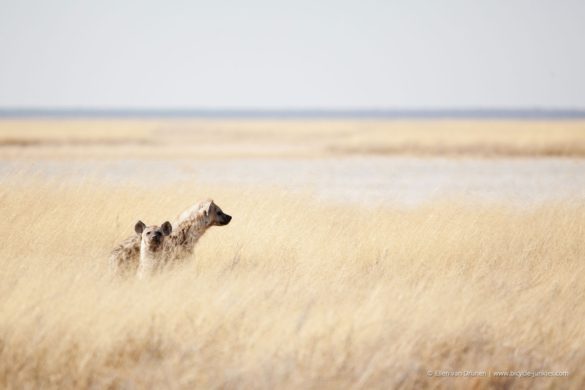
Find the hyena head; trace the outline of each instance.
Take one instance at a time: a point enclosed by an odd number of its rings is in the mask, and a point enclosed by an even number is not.
[[[213,200],[207,200],[203,205],[203,211],[204,215],[208,218],[208,226],[223,226],[229,224],[232,218],[230,215],[224,213],[219,206],[216,205]]]
[[[162,249],[162,245],[164,240],[164,237],[169,235],[172,231],[172,227],[171,223],[167,221],[163,223],[160,227],[155,225],[150,226],[146,226],[142,221],[138,221],[135,226],[135,232],[141,237],[142,241],[149,250],[153,252],[156,252]]]

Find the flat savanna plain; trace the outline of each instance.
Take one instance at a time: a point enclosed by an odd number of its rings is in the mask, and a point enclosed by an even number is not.
[[[27,167],[55,160],[73,165],[82,161],[143,160],[259,158],[312,158],[404,154],[417,157],[441,156],[454,159],[515,157],[579,159],[585,152],[585,124],[581,122],[427,122],[230,121],[48,121],[0,120],[0,161],[18,163],[0,176],[0,388],[276,388],[584,388],[585,351],[585,275],[585,201],[578,198],[550,200],[526,208],[500,201],[446,198],[407,208],[389,202],[375,205],[316,200],[314,196],[259,186],[206,185],[184,178],[160,184],[147,172],[124,182],[112,182],[99,175],[48,177]],[[107,272],[107,255],[115,243],[129,235],[136,220],[159,224],[206,196],[211,197],[234,218],[229,226],[212,228],[199,243],[192,261],[147,281],[113,279]],[[497,371],[544,371],[569,373],[560,377],[495,377]],[[438,371],[470,371],[487,375],[470,377],[438,377]]]
[[[0,149],[3,158],[33,159],[46,158],[149,158],[188,159],[255,157],[336,157],[352,155],[387,155],[495,157],[512,157],[549,156],[574,157],[585,156],[585,121],[452,121],[444,120],[440,121],[318,120],[189,120],[185,119],[149,120],[6,120],[0,120]]]

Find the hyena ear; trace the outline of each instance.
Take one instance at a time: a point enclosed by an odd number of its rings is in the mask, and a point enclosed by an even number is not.
[[[208,202],[205,206],[205,215],[206,217],[213,211],[215,207],[217,207],[213,201],[213,199],[210,199],[206,201]]]
[[[210,200],[207,200],[204,206],[204,216],[207,218],[212,209],[214,204],[213,200],[209,199]]]
[[[144,230],[144,229],[146,226],[142,221],[138,221],[135,225],[134,230],[135,228],[135,232],[139,235],[141,235]]]
[[[164,236],[168,236],[172,231],[172,226],[170,222],[168,220],[161,225],[161,229],[163,233]]]

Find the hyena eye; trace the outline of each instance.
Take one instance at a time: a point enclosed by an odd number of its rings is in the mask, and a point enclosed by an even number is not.
[[[146,233],[148,234],[146,235],[149,235],[153,232],[150,231]]]

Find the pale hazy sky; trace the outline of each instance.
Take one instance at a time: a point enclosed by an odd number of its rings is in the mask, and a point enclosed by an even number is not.
[[[366,108],[555,107],[585,108],[585,0],[382,1],[303,0],[289,1],[166,1],[0,0],[0,107],[249,108]]]

